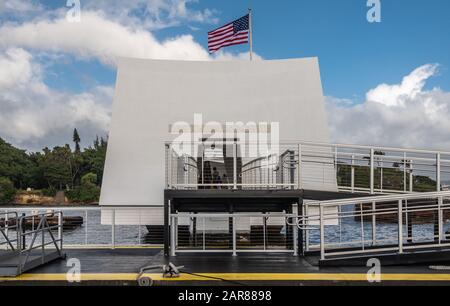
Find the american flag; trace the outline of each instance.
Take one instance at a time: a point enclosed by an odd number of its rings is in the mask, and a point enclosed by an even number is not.
[[[250,17],[248,13],[247,15],[208,33],[208,44],[209,52],[213,53],[219,50],[224,47],[228,46],[241,44],[248,43],[249,37],[249,23]]]

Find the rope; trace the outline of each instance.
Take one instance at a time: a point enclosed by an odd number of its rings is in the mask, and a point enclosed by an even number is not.
[[[195,273],[189,272],[182,270],[184,271],[180,271],[180,273],[184,273],[189,275],[196,276],[200,277],[205,278],[211,279],[218,280],[241,286],[247,286],[249,285],[236,281],[229,280],[222,278],[209,276]]]

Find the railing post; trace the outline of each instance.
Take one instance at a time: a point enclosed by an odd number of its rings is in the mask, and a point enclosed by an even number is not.
[[[370,150],[370,194],[374,194],[374,150],[372,147]]]
[[[361,237],[361,241],[362,249],[364,252],[365,248],[365,244],[364,229],[364,223],[363,208],[363,204],[361,201],[360,206],[360,213]]]
[[[233,145],[233,189],[237,190],[237,145],[235,142]]]
[[[354,166],[355,162],[354,157],[355,157],[354,154],[352,154],[351,159],[351,192],[354,193],[355,183],[355,170]]]
[[[302,189],[302,145],[300,144],[298,144],[298,161],[297,178],[297,182],[298,186],[297,186],[299,190]]]
[[[407,157],[406,152],[404,152],[403,159],[404,163],[403,168],[404,168],[403,173],[403,178],[404,184],[403,182],[404,187],[404,191],[406,194],[407,188],[406,184],[407,178],[406,180],[407,164]]]
[[[84,223],[85,231],[85,245],[88,245],[88,210],[85,210],[85,219]]]
[[[301,206],[303,206],[303,228],[302,233],[304,230],[305,234],[305,251],[309,251],[309,231],[308,227],[310,222],[306,219],[309,218],[307,214],[308,214],[308,204],[305,203]]]
[[[374,202],[372,202],[372,245],[375,245],[376,243],[376,203]]]
[[[62,252],[63,240],[62,242],[63,237],[62,233],[63,229],[63,214],[61,210],[58,214],[58,238],[60,246],[60,252]]]
[[[201,183],[203,186],[205,182],[204,181],[204,166],[205,160],[204,162],[205,156],[205,145],[203,141],[202,146],[202,157],[201,161],[202,159],[201,170],[201,176],[202,178]],[[201,187],[204,188],[204,186]]]
[[[398,203],[398,245],[399,253],[402,254],[403,252],[403,227],[402,208],[402,200],[399,200]]]
[[[320,256],[321,260],[324,260],[325,258],[325,239],[324,226],[323,209],[323,205],[319,204],[320,225]]]
[[[297,224],[298,218],[298,205],[297,208],[296,213],[292,219],[293,221],[293,226],[292,224],[293,230],[293,244],[294,252],[293,256],[298,256],[298,228]],[[295,222],[294,220],[295,218]]]
[[[413,191],[413,162],[414,161],[410,160],[409,165],[409,192],[412,193]]]
[[[168,159],[168,188],[171,189],[172,189],[173,182],[172,181],[172,148],[171,144],[169,144],[167,145],[168,155],[167,153]]]
[[[232,216],[232,231],[233,251],[232,256],[237,256],[236,249],[237,249],[236,242],[236,223],[235,216]]]
[[[8,210],[6,210],[5,213],[4,221],[5,223],[5,234],[8,240],[9,238],[9,225]],[[8,250],[10,246],[7,244],[6,246],[7,250]],[[16,224],[18,220],[17,219],[16,217]],[[17,232],[17,229],[16,230]]]
[[[111,240],[112,238],[112,249],[115,249],[115,221],[116,223],[115,216],[115,209],[113,209],[112,212],[112,223],[111,221],[112,227],[112,235]]]
[[[436,176],[437,190],[438,192],[441,191],[441,154],[439,153],[437,153],[436,158]]]
[[[438,197],[438,228],[439,232],[438,236],[439,242],[439,246],[442,242],[443,238],[443,213],[442,209],[443,201],[443,197]]]
[[[383,193],[383,168],[384,166],[382,157],[380,157],[380,192]]]
[[[336,145],[334,148],[334,170],[336,179],[337,181],[338,173],[338,148]]]

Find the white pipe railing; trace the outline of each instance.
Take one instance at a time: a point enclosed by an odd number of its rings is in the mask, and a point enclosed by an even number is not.
[[[146,240],[146,224],[142,216],[154,213],[154,208],[164,208],[160,206],[55,206],[45,206],[40,207],[1,207],[0,211],[5,213],[29,216],[36,215],[37,213],[62,212],[66,218],[75,216],[83,217],[83,224],[76,226],[67,226],[67,222],[65,228],[58,228],[57,234],[58,239],[64,237],[66,248],[95,248],[99,247],[112,249],[120,247],[146,247],[154,245],[160,247],[160,243],[153,243]],[[105,213],[104,223],[102,225],[102,213]],[[15,228],[10,226],[8,231],[12,232]]]
[[[442,180],[450,181],[450,152],[431,150],[423,150],[386,147],[304,142],[283,142],[277,145],[280,153],[251,157],[245,157],[246,149],[240,149],[254,144],[232,142],[232,152],[227,152],[232,158],[232,175],[227,176],[227,181],[223,180],[219,182],[214,181],[211,169],[211,177],[207,177],[209,169],[205,165],[205,149],[208,145],[204,142],[182,144],[193,148],[198,146],[200,156],[187,155],[190,160],[200,161],[198,169],[189,161],[189,167],[185,167],[180,160],[187,156],[178,156],[174,150],[173,143],[166,145],[167,154],[166,167],[166,186],[170,189],[190,189],[207,188],[230,189],[308,189],[328,190],[334,189],[342,191],[380,194],[440,191],[442,186]],[[190,175],[180,175],[180,172],[192,172],[202,180],[193,181]],[[420,183],[419,178],[427,180],[426,184]],[[241,159],[242,169],[238,164],[238,159]],[[292,152],[288,157],[285,152]]]
[[[306,211],[311,207],[318,207],[319,211],[318,215],[304,215],[302,222],[307,224],[318,220],[320,226],[312,231],[318,230],[320,238],[319,245],[310,245],[306,243],[307,251],[317,247],[320,251],[320,257],[322,261],[333,255],[333,259],[340,256],[355,255],[371,252],[379,252],[389,250],[401,254],[406,250],[446,246],[450,246],[450,241],[446,241],[444,234],[444,217],[450,213],[450,192],[437,192],[397,195],[379,196],[306,203]],[[361,233],[361,241],[351,240],[338,243],[332,242],[327,242],[327,221],[336,220],[340,223],[347,219],[361,218],[359,229]],[[408,227],[408,216],[422,219],[423,223],[432,224],[432,232],[428,231],[428,239],[425,245],[412,243],[412,224],[406,237],[411,243],[405,244],[404,226]],[[389,220],[397,229],[397,238],[395,243],[393,238],[376,236],[376,219],[383,216],[396,216],[397,221]],[[371,219],[372,236],[371,240],[365,240],[363,220],[367,217]],[[354,226],[351,230],[353,233],[351,239],[357,236],[358,227]],[[325,212],[326,207],[331,208],[336,207],[339,212]],[[342,208],[350,205],[354,207],[349,210],[342,212]],[[366,243],[371,243],[372,248],[366,249]],[[363,205],[370,205],[370,209],[363,209]],[[433,219],[437,214],[437,224]],[[360,210],[355,211],[359,204]],[[347,249],[352,246],[352,250]]]

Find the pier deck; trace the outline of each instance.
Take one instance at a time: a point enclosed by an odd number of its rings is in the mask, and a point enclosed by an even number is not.
[[[315,257],[302,258],[293,256],[289,254],[240,254],[235,257],[228,254],[204,254],[200,257],[193,254],[183,254],[171,259],[174,264],[185,266],[184,271],[178,279],[163,279],[159,271],[146,274],[155,281],[154,285],[267,285],[368,285],[366,274],[369,268],[363,267],[335,267],[319,268]],[[136,278],[140,268],[145,265],[156,265],[165,263],[161,248],[123,248],[114,250],[108,249],[78,249],[66,250],[67,259],[76,258],[80,260],[81,268],[81,285],[137,285]],[[421,285],[425,284],[442,285],[450,285],[450,270],[433,270],[427,265],[420,266],[396,266],[382,267],[381,285]],[[11,278],[6,277],[0,278],[0,285],[67,285],[66,274],[70,268],[64,260],[57,260],[20,276]]]

